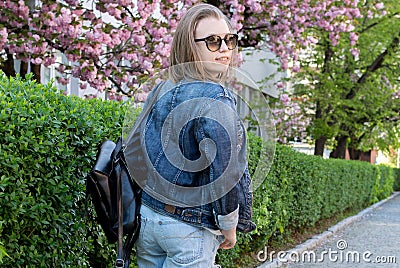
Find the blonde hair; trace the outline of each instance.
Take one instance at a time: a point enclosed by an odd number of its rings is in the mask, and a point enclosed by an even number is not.
[[[216,7],[209,4],[203,4],[205,3],[195,5],[189,9],[187,13],[183,16],[178,25],[173,38],[169,61],[169,74],[170,78],[174,83],[184,79],[189,80],[219,80],[223,76],[227,76],[229,73],[222,74],[218,79],[209,75],[200,60],[200,56],[195,41],[195,32],[198,22],[203,19],[212,17],[218,19],[224,19],[231,33],[236,32],[229,19],[223,14],[221,10]],[[236,65],[237,52],[237,47],[233,52],[229,66],[232,67]]]

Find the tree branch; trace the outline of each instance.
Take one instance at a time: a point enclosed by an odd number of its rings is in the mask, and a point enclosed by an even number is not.
[[[394,13],[389,16],[385,16],[384,18],[377,22],[375,22],[367,26],[359,32],[361,34],[365,32],[378,25],[384,20],[390,19],[400,14],[399,12],[395,12],[397,13]]]
[[[365,83],[368,77],[374,72],[383,66],[383,63],[385,58],[390,52],[392,50],[399,45],[399,41],[400,41],[398,36],[394,37],[391,43],[388,48],[377,57],[371,65],[369,65],[363,75],[357,80],[357,84],[355,85],[360,85]],[[352,99],[355,97],[358,90],[356,88],[358,87],[353,87],[348,94],[347,93],[346,99]]]

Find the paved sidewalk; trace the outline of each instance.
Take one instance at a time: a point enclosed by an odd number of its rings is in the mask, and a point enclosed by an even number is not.
[[[400,267],[400,193],[398,192],[388,198],[362,211],[356,215],[346,219],[334,226],[330,228],[325,232],[309,240],[295,248],[286,252],[281,253],[280,258],[276,255],[273,262],[265,263],[258,268],[286,267],[290,268],[301,267],[355,267],[359,268],[380,267],[389,268],[396,267]],[[289,262],[294,259],[299,261]]]

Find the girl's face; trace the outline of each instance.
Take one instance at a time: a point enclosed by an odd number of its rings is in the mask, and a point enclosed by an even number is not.
[[[237,37],[231,37],[229,27],[224,19],[218,19],[214,17],[209,17],[201,20],[197,24],[197,26],[194,34],[200,58],[200,61],[204,61],[204,65],[208,72],[212,75],[216,77],[220,74],[226,72],[227,69],[232,59],[232,51],[234,50],[229,50],[226,41],[232,49],[231,43],[232,39]],[[221,44],[219,48],[216,44],[218,41],[218,35],[222,40]],[[198,39],[203,39],[207,37],[208,47],[205,41]],[[215,49],[217,51],[210,51]]]

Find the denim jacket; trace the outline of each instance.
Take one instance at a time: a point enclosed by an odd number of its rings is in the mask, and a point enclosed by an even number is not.
[[[144,139],[147,153],[155,172],[172,185],[176,185],[193,189],[204,186],[203,191],[194,192],[187,196],[181,198],[200,200],[197,204],[188,206],[172,204],[154,193],[144,190],[142,198],[143,203],[157,212],[191,224],[216,230],[221,229],[232,229],[237,223],[237,230],[243,232],[253,231],[257,226],[251,221],[252,213],[252,203],[251,180],[247,166],[245,130],[236,112],[234,97],[228,89],[216,83],[200,81],[182,82],[177,84],[167,81],[162,87],[149,113],[146,121]],[[192,167],[194,162],[203,166],[197,169]],[[181,125],[177,127],[171,123],[179,120]],[[224,176],[228,176],[226,181],[217,181]],[[180,193],[177,189],[176,200],[180,199]],[[212,140],[213,145],[202,140]],[[148,100],[152,98],[154,90],[149,95]],[[231,113],[227,112],[230,108],[236,116]],[[214,181],[215,185],[208,188]],[[207,196],[212,199],[208,202]],[[231,168],[240,166],[244,168]]]

